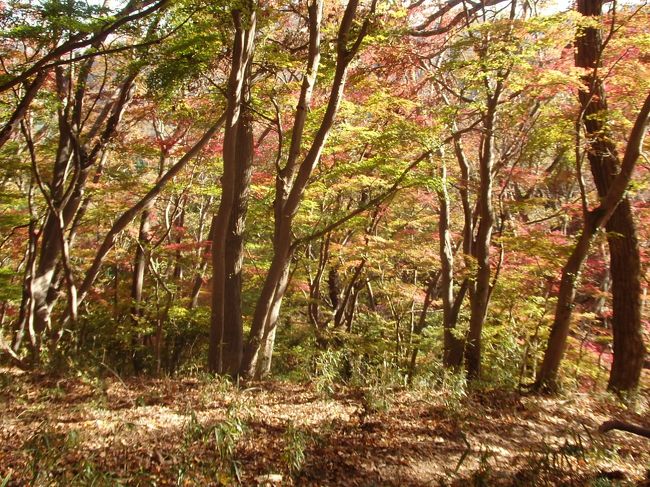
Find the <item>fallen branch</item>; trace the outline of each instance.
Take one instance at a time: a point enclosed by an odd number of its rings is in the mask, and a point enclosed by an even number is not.
[[[610,420],[605,422],[599,427],[598,431],[601,433],[605,433],[612,430],[619,430],[635,434],[650,439],[650,428],[646,428],[636,425],[618,420]]]

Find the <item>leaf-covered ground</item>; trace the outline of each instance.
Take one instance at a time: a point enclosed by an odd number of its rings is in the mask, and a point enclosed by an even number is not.
[[[94,379],[81,377],[74,379],[27,375],[11,369],[0,369],[0,481],[8,479],[8,485],[233,485],[340,485],[345,486],[406,485],[643,485],[650,465],[650,441],[615,431],[602,436],[595,431],[600,423],[612,416],[647,425],[649,420],[641,398],[641,413],[628,411],[609,396],[570,395],[555,399],[495,391],[476,392],[464,397],[453,391],[340,388],[324,393],[313,385],[275,382],[253,384],[238,389],[213,379],[122,380],[117,378]]]

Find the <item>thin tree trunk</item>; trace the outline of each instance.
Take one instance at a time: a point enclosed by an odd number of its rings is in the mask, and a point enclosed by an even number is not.
[[[37,337],[34,328],[35,309],[33,295],[33,276],[35,272],[36,254],[38,239],[38,235],[36,232],[36,222],[31,219],[29,229],[28,254],[26,266],[23,293],[23,299],[21,305],[20,314],[15,335],[12,344],[12,348],[14,352],[18,352],[22,344],[25,333],[27,331],[31,342],[32,348],[35,349],[36,341]]]
[[[361,275],[365,267],[367,260],[366,258],[362,258],[355,268],[353,273],[340,298],[340,302],[334,311],[335,311],[334,318],[334,327],[339,328],[346,324],[349,320],[350,307],[352,304],[352,300],[357,282],[359,282]]]
[[[463,253],[468,256],[472,255],[473,231],[473,225],[472,210],[469,197],[470,175],[470,165],[465,155],[460,134],[453,138],[454,150],[461,173],[461,181],[458,189],[461,199],[463,210],[464,223],[463,230]]]
[[[427,286],[422,310],[421,311],[418,320],[413,329],[412,335],[420,335],[427,325],[426,318],[431,303],[435,297],[436,292],[441,275],[439,272],[435,277],[430,277]],[[407,384],[411,384],[416,371],[417,358],[419,351],[419,347],[417,343],[413,347],[407,375]]]
[[[223,125],[225,117],[221,116],[217,122],[209,129],[205,133],[184,156],[170,168],[155,186],[148,191],[138,202],[126,211],[115,221],[99,247],[79,289],[79,304],[85,299],[100,271],[103,261],[114,245],[118,235],[143,211],[151,205],[162,191],[168,182],[172,180],[203,148]]]
[[[454,274],[453,270],[454,262],[450,228],[449,198],[447,190],[446,165],[443,160],[440,171],[441,187],[438,191],[439,211],[439,253],[441,264],[440,280],[441,284],[440,291],[443,303],[443,335],[444,340],[443,363],[445,367],[458,368],[462,364],[463,346],[463,340],[456,336],[456,318],[453,314],[454,302]]]
[[[43,70],[38,72],[32,81],[25,88],[25,92],[21,100],[6,124],[0,131],[0,147],[2,147],[9,139],[24,118],[32,102],[38,93],[42,85],[47,78],[49,71],[47,70]]]
[[[290,268],[291,260],[290,258],[285,268],[273,297],[271,307],[265,327],[261,343],[259,361],[256,368],[255,377],[258,379],[264,378],[270,374],[272,363],[272,358],[279,315],[283,298],[290,278]]]
[[[211,250],[213,230],[212,223],[210,223],[210,227],[208,231],[208,243],[205,248],[198,247],[198,256],[200,259],[200,263],[193,282],[189,297],[188,309],[195,309],[198,305],[198,299],[201,288],[203,284],[204,277],[209,261],[207,253]],[[199,226],[197,236],[197,242],[202,242],[203,238],[206,215],[212,203],[212,195],[207,200],[206,204],[201,206],[199,220]]]
[[[322,279],[329,257],[329,247],[332,234],[328,233],[322,237],[321,244],[320,244],[318,265],[315,276],[310,282],[310,289],[308,307],[308,314],[310,321],[316,329],[324,328],[326,325],[321,318],[321,301],[322,303],[321,288]]]
[[[183,234],[185,225],[187,195],[183,194],[179,198],[178,204],[180,209],[176,218],[173,223],[175,232],[174,237],[174,242],[177,246],[175,252],[173,273],[172,273],[174,281],[179,288],[181,287],[183,276],[182,253],[181,246],[183,238]]]
[[[134,257],[133,271],[131,289],[131,313],[130,313],[132,325],[133,367],[135,373],[138,374],[143,370],[143,361],[140,347],[143,346],[142,337],[137,331],[139,322],[143,315],[142,300],[145,273],[147,265],[146,260],[146,249],[151,240],[150,233],[150,210],[145,210],[141,216],[138,239]]]
[[[538,376],[538,383],[545,389],[549,391],[555,390],[557,386],[556,381],[560,363],[565,351],[566,341],[569,333],[572,311],[581,269],[589,251],[590,245],[598,228],[596,224],[597,215],[590,212],[585,220],[583,231],[571,255],[563,268],[558,295],[554,320],[551,329],[545,354]]]
[[[133,263],[133,271],[131,289],[131,319],[134,332],[132,340],[133,349],[133,362],[134,372],[137,374],[141,372],[143,367],[143,363],[140,351],[138,350],[143,344],[143,337],[136,332],[139,322],[143,315],[142,303],[144,282],[147,266],[147,250],[151,241],[150,228],[151,230],[151,210],[148,208],[142,212],[141,216],[137,243]],[[163,151],[160,156],[158,171],[156,182],[158,182],[162,176],[167,158],[167,154]],[[155,203],[156,199],[151,202],[152,207]]]

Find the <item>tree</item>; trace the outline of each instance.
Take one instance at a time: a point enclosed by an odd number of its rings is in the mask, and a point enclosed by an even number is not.
[[[581,109],[576,126],[578,133],[584,128],[586,139],[586,154],[601,203],[598,208],[589,211],[583,189],[584,228],[575,249],[563,270],[558,306],[547,349],[538,380],[538,386],[553,390],[556,386],[557,373],[565,344],[579,274],[594,235],[604,224],[607,231],[611,262],[613,305],[614,358],[608,387],[615,391],[632,391],[638,386],[645,350],[641,333],[640,288],[640,262],[637,238],[630,202],[624,193],[641,148],[648,115],[645,103],[640,109],[622,161],[618,157],[612,134],[606,122],[608,106],[604,82],[600,73],[604,46],[599,28],[593,24],[593,18],[579,32],[576,39],[576,65],[587,70],[583,78],[585,88],[578,93]],[[577,5],[578,12],[585,17],[601,17],[603,2],[582,0]],[[623,186],[623,190],[617,195],[615,185]],[[577,161],[579,170],[582,162]]]
[[[252,138],[251,118],[245,103],[249,101],[250,77],[256,30],[256,6],[249,1],[245,8],[232,10],[232,17],[235,28],[231,64],[227,88],[227,99],[226,120],[223,150],[224,171],[221,179],[222,193],[218,211],[212,223],[214,230],[212,244],[213,289],[210,343],[208,366],[211,371],[221,373],[227,371],[235,376],[238,372],[241,359],[242,325],[240,312],[231,313],[227,308],[232,305],[236,310],[240,301],[241,282],[238,277],[241,266],[241,237],[245,207],[242,196],[247,190],[246,173],[250,171]]]
[[[625,194],[605,225],[610,253],[610,269],[612,280],[613,309],[612,320],[614,358],[608,388],[618,392],[635,390],[638,386],[645,353],[641,331],[641,265],[635,223],[629,198]],[[576,66],[588,70],[583,79],[586,89],[579,92],[581,111],[580,123],[584,128],[587,146],[586,153],[599,197],[605,197],[619,170],[620,162],[607,122],[608,105],[604,81],[601,74],[603,49],[600,28],[588,23],[576,38]],[[591,16],[595,22],[602,14],[602,1],[581,0],[577,4],[577,11],[586,18]]]
[[[570,327],[571,313],[574,303],[581,268],[588,254],[591,243],[597,231],[605,225],[620,203],[631,180],[635,166],[640,155],[643,141],[650,114],[650,93],[639,110],[628,140],[624,156],[621,162],[620,170],[612,182],[606,194],[601,200],[601,204],[591,210],[585,208],[583,228],[573,251],[567,262],[563,268],[555,314],[545,354],[535,385],[536,389],[552,391],[557,388],[557,379],[560,363],[562,359]]]
[[[315,0],[310,7],[310,46],[306,72],[301,89],[288,156],[285,166],[279,171],[276,181],[276,196],[274,207],[273,257],[254,314],[249,337],[245,346],[241,372],[245,377],[260,377],[269,373],[279,311],[288,283],[291,261],[295,248],[292,242],[293,221],[297,212],[313,171],[318,164],[324,147],[335,120],[343,96],[347,72],[350,64],[358,52],[370,26],[370,22],[376,5],[374,0],[357,33],[353,36],[353,26],[359,6],[358,0],[349,0],[342,17],[336,40],[336,62],[333,80],[324,116],[302,161],[298,163],[303,137],[303,132],[320,58],[320,13],[322,9],[322,0]]]
[[[24,83],[26,88],[10,118],[0,132],[0,147],[2,147],[22,121],[30,106],[49,74],[54,68],[85,60],[88,67],[93,65],[92,59],[103,54],[102,47],[107,38],[125,27],[131,27],[139,21],[165,9],[169,5],[169,0],[158,1],[129,2],[125,7],[113,15],[105,8],[88,6],[85,8],[53,2],[46,5],[29,8],[22,6],[14,5],[16,17],[6,19],[6,24],[13,28],[2,37],[11,40],[3,47],[3,51],[10,51],[14,49],[11,43],[19,40],[26,41],[30,52],[25,54],[26,61],[9,67],[3,63],[4,75],[0,81],[0,94]],[[143,41],[144,45],[150,45],[158,41],[150,38]],[[140,43],[136,42],[127,49],[135,48]],[[79,49],[90,48],[81,55]],[[73,54],[67,60],[63,57],[69,54]]]

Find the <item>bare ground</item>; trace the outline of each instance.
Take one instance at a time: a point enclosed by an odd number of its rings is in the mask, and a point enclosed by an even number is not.
[[[601,435],[595,431],[602,421],[614,417],[648,425],[647,409],[639,413],[629,411],[608,396],[579,394],[550,398],[499,391],[476,392],[458,400],[440,391],[338,389],[328,394],[318,391],[314,385],[277,382],[253,384],[238,389],[215,380],[194,378],[154,380],[67,378],[27,375],[12,369],[0,369],[0,486],[6,478],[9,485],[262,485],[420,486],[433,485],[646,485],[650,462],[650,440],[618,432]]]

